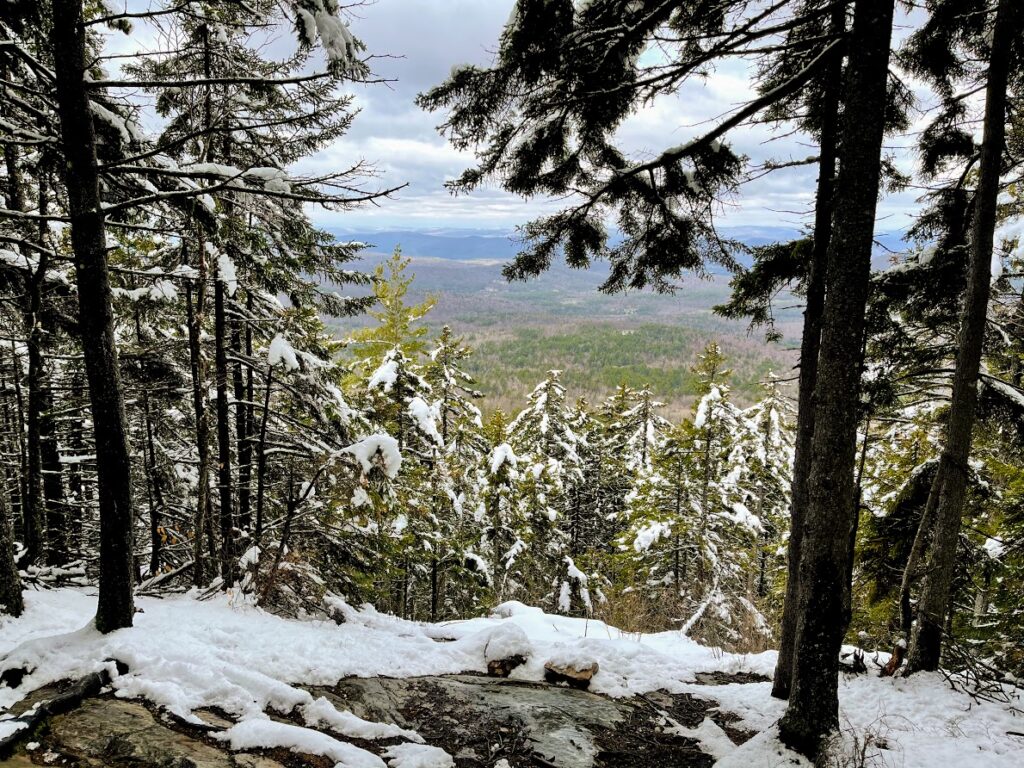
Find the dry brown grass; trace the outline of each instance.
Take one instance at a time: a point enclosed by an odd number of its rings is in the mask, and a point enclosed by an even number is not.
[[[607,600],[595,613],[595,617],[629,635],[678,630],[696,610],[693,601],[667,590],[656,597],[636,591],[614,592],[606,595]],[[771,647],[772,633],[758,616],[740,608],[738,601],[730,614],[731,619],[727,624],[710,609],[692,628],[688,635],[702,644],[734,653],[758,653]]]

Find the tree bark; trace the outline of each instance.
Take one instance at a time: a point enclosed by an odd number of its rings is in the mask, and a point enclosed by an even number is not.
[[[235,582],[234,531],[234,520],[231,460],[231,419],[228,398],[227,327],[225,286],[218,267],[214,290],[215,338],[215,376],[217,399],[216,407],[218,451],[219,524],[221,537],[220,570],[224,589],[228,588]]]
[[[808,492],[807,485],[811,462],[811,447],[814,431],[814,390],[817,376],[822,314],[825,295],[825,277],[832,222],[833,198],[836,162],[840,88],[842,79],[842,52],[838,49],[826,69],[819,157],[819,174],[817,182],[813,243],[807,278],[806,299],[801,344],[798,389],[798,405],[790,513],[790,534],[787,553],[787,579],[780,633],[779,652],[771,695],[782,700],[788,698],[791,684],[799,586],[799,565]],[[832,16],[830,31],[837,35],[845,32],[845,6],[837,5]]]
[[[47,406],[44,401],[44,364],[42,355],[38,317],[40,306],[40,291],[33,272],[25,282],[28,295],[28,305],[25,315],[26,344],[28,360],[26,418],[27,475],[26,480],[27,495],[23,514],[24,542],[26,549],[25,561],[27,565],[42,564],[46,545],[45,517],[46,513],[42,469],[41,413]]]
[[[24,609],[21,583],[18,569],[13,556],[13,533],[10,517],[10,507],[7,490],[6,472],[0,471],[0,613],[16,617],[20,616]]]
[[[273,375],[273,366],[268,366],[259,436],[256,448],[257,462],[256,492],[255,531],[257,545],[262,540],[264,516],[264,503],[266,483],[266,446]]]
[[[945,430],[945,445],[931,493],[937,497],[934,527],[907,662],[907,673],[922,670],[937,670],[940,660],[944,622],[948,612],[963,506],[967,488],[968,464],[977,399],[977,386],[988,310],[1000,174],[1005,140],[1005,120],[1011,47],[1024,16],[1015,0],[1000,0],[996,12],[989,64],[981,155],[971,230],[969,280],[961,316],[950,408]]]
[[[250,489],[251,465],[251,454],[250,425],[248,419],[250,411],[245,380],[243,376],[243,365],[239,360],[242,356],[242,325],[248,323],[246,319],[238,318],[234,321],[231,340],[232,353],[237,358],[233,368],[233,385],[235,401],[235,422],[238,463],[238,527],[247,533],[251,527]]]
[[[96,140],[86,82],[86,47],[82,0],[53,0],[51,39],[54,58],[58,110],[65,160],[64,168],[79,301],[79,324],[89,389],[96,446],[100,513],[100,570],[96,628],[103,633],[132,625],[134,611],[133,594],[132,528],[134,516],[127,433],[114,330],[111,289],[107,265],[106,236],[97,165]]]
[[[63,467],[60,461],[60,454],[57,435],[57,424],[53,414],[54,410],[53,392],[45,381],[41,399],[41,410],[39,415],[41,463],[47,530],[47,562],[51,565],[59,565],[67,562],[69,534],[68,529],[66,501],[63,480]]]
[[[197,287],[194,298],[191,283],[186,283],[186,308],[193,401],[196,425],[197,461],[197,504],[194,525],[194,553],[193,582],[197,587],[206,584],[205,554],[203,538],[208,517],[209,497],[208,489],[209,479],[209,430],[206,400],[205,368],[201,347],[201,330],[205,304],[207,267],[204,249],[200,247],[197,251],[198,269]]]
[[[868,294],[875,215],[880,185],[882,143],[886,117],[888,69],[894,0],[856,0],[841,126],[840,173],[836,181],[832,237],[829,244],[818,368],[814,393],[814,430],[799,567],[799,585],[789,704],[779,726],[782,741],[809,757],[816,758],[825,736],[838,726],[838,656],[843,635],[845,597],[850,587],[848,580],[849,539],[854,525],[853,482],[866,303]]]

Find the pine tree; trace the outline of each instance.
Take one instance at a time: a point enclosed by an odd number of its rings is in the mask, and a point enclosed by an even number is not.
[[[814,388],[814,422],[804,519],[798,522],[803,532],[799,556],[799,575],[792,670],[789,704],[780,724],[781,740],[806,755],[816,756],[826,735],[838,726],[838,655],[848,618],[843,616],[849,591],[849,559],[855,520],[853,477],[860,373],[875,214],[880,187],[882,141],[886,125],[888,69],[894,3],[890,0],[856,0],[849,42],[849,58],[843,84],[843,110],[839,131],[839,164],[843,171],[836,181],[831,237],[829,243],[818,364]]]
[[[777,580],[775,576],[779,550],[790,531],[789,521],[794,454],[792,423],[793,408],[782,392],[779,380],[772,372],[762,384],[766,396],[740,414],[746,424],[728,457],[725,484],[736,503],[743,505],[760,523],[761,535],[757,550],[757,570],[753,592],[760,598],[765,598]]]
[[[565,526],[571,512],[571,487],[583,480],[579,439],[570,426],[572,414],[565,402],[565,390],[560,381],[560,371],[552,370],[529,396],[530,406],[519,413],[506,429],[507,439],[519,459],[521,506],[528,531],[526,542],[530,568],[524,575],[527,593],[559,610],[570,610],[562,596],[569,536]]]
[[[938,669],[946,619],[950,606],[950,595],[967,479],[963,469],[969,456],[977,395],[977,385],[983,346],[991,280],[991,266],[999,189],[1004,154],[1007,93],[1011,73],[1019,70],[1024,52],[1024,15],[1016,3],[1000,0],[992,20],[991,35],[982,44],[989,48],[986,78],[984,132],[971,222],[969,279],[961,320],[951,398],[951,408],[946,428],[946,442],[928,505],[934,509],[935,530],[931,540],[915,625],[908,655],[908,671]],[[935,25],[919,34],[933,52],[936,41],[927,39],[945,22],[948,9],[940,4],[932,18]],[[963,35],[963,28],[957,23],[956,35]],[[932,518],[927,509],[923,522]]]

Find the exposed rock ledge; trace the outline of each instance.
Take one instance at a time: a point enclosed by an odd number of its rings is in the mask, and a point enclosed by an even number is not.
[[[714,760],[689,733],[707,719],[738,744],[751,734],[730,727],[730,715],[718,711],[714,700],[692,696],[657,693],[638,698],[615,700],[574,688],[467,675],[402,679],[382,678],[349,678],[332,687],[309,689],[317,696],[325,696],[340,709],[347,709],[368,720],[393,723],[419,732],[429,744],[443,748],[454,757],[457,768],[491,768],[505,760],[510,768],[532,766],[568,768],[651,766],[707,768]],[[89,768],[276,768],[329,765],[323,759],[276,750],[262,753],[231,753],[209,734],[232,724],[222,713],[200,713],[210,730],[185,725],[138,702],[119,700],[108,695],[85,700],[77,709],[56,716],[15,755],[0,764],[12,766],[59,765]],[[379,755],[394,741],[352,742]]]

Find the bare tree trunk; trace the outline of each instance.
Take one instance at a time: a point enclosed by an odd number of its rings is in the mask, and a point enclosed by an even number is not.
[[[57,424],[53,414],[54,407],[53,392],[47,384],[41,396],[40,431],[41,463],[47,523],[47,562],[51,565],[58,565],[67,562],[69,536],[63,478],[63,466],[60,461],[60,454],[57,435]]]
[[[257,458],[255,530],[257,543],[261,541],[264,517],[263,513],[266,481],[266,445],[271,393],[272,389],[273,371],[272,366],[268,366],[260,430],[256,451]]]
[[[887,99],[887,83],[894,0],[856,0],[842,122],[840,161],[842,169],[836,183],[836,203],[829,249],[818,368],[814,393],[814,434],[799,566],[799,585],[789,706],[779,724],[782,741],[811,758],[816,756],[825,736],[838,726],[838,656],[844,631],[844,607],[849,586],[848,575],[849,540],[853,527],[853,486],[863,342],[876,208],[880,188],[881,154]]]
[[[69,551],[80,557],[85,548],[84,535],[84,512],[87,501],[87,491],[81,458],[71,465],[68,475],[68,512],[67,521],[69,537]],[[85,425],[81,417],[77,417],[72,420],[69,432],[69,450],[74,457],[82,457],[85,453]],[[82,390],[80,374],[76,372],[72,377],[70,389],[77,394]]]
[[[64,167],[78,290],[80,332],[89,387],[96,446],[100,511],[100,574],[96,626],[102,633],[132,625],[134,611],[133,596],[132,526],[134,519],[128,440],[114,331],[111,288],[107,266],[106,237],[97,166],[96,141],[86,81],[86,55],[82,0],[53,0],[51,40],[54,56],[58,105],[65,160]]]
[[[229,588],[235,581],[234,528],[230,435],[231,423],[228,395],[227,331],[225,286],[218,267],[214,290],[215,320],[215,375],[217,399],[216,407],[217,423],[218,457],[219,517],[221,540],[220,569],[224,589]]]
[[[25,562],[29,565],[42,564],[46,547],[45,518],[46,513],[42,470],[42,453],[40,429],[40,415],[46,405],[44,401],[44,367],[38,323],[40,293],[33,274],[26,282],[29,304],[25,317],[26,346],[28,359],[26,425],[27,474],[26,481],[27,495],[23,512],[24,540],[26,551]]]
[[[1024,15],[1014,0],[1000,0],[997,8],[989,63],[983,136],[977,189],[975,195],[971,237],[969,281],[961,317],[950,409],[945,431],[945,444],[932,490],[937,499],[934,532],[928,552],[928,559],[907,661],[907,671],[934,670],[939,666],[944,622],[948,613],[957,546],[967,484],[968,466],[977,397],[977,386],[990,293],[991,269],[1000,175],[1005,139],[1005,120],[1011,47]]]
[[[16,412],[14,421],[19,453],[20,465],[18,489],[20,514],[24,537],[24,518],[27,506],[28,492],[28,452],[23,425],[26,423],[25,414],[25,401],[21,381],[22,371],[20,358],[17,352],[14,342],[12,340],[11,345],[12,369],[12,380],[15,397]]]
[[[164,492],[161,474],[157,466],[154,434],[148,389],[143,388],[141,396],[143,409],[143,418],[146,441],[145,468],[151,491],[149,508],[150,518],[150,545],[151,549],[149,571],[151,578],[160,572],[163,542],[161,531],[161,516],[164,506]],[[140,315],[136,309],[135,320],[137,341],[142,345],[143,339]]]
[[[16,617],[20,616],[24,609],[21,583],[18,570],[13,557],[13,533],[11,525],[6,473],[0,470],[0,613]]]
[[[39,318],[41,306],[41,285],[46,269],[45,255],[40,255],[38,265],[24,274],[23,322],[28,361],[24,456],[22,520],[23,542],[26,550],[24,559],[27,565],[41,564],[46,550],[46,507],[44,495],[40,419],[45,407],[44,366]],[[8,209],[19,211],[28,210],[17,146],[4,144],[4,156],[6,175],[5,196]],[[39,193],[40,214],[46,214],[45,187],[41,181]],[[22,226],[20,235],[26,239],[34,239],[33,226]],[[22,252],[28,264],[31,256],[35,256],[23,245]],[[6,66],[0,71],[6,79]],[[15,355],[15,365],[21,365]]]
[[[204,249],[197,248],[198,274],[196,293],[194,299],[191,283],[186,283],[186,308],[193,401],[196,424],[196,436],[198,465],[197,472],[197,504],[194,525],[194,553],[193,582],[196,586],[204,585],[207,579],[203,538],[209,513],[209,430],[206,400],[205,366],[202,358],[201,341],[201,330],[205,304],[207,267]]]
[[[161,568],[163,537],[161,533],[161,515],[164,505],[164,497],[162,480],[156,459],[154,434],[148,393],[144,391],[142,396],[147,447],[147,473],[151,479],[153,496],[153,500],[150,509],[150,529],[151,551],[149,571],[151,576],[158,574]]]
[[[248,419],[250,410],[247,400],[247,391],[243,373],[243,364],[238,360],[242,355],[242,325],[247,323],[246,319],[239,318],[234,321],[231,339],[231,348],[236,361],[233,367],[233,385],[235,401],[235,424],[238,461],[238,527],[247,533],[251,527],[250,486],[252,449],[249,432],[251,427]]]
[[[818,367],[822,314],[825,295],[825,277],[832,224],[833,190],[835,180],[840,91],[842,78],[842,52],[837,50],[826,70],[820,146],[813,243],[807,279],[806,300],[801,345],[798,390],[798,408],[790,512],[790,533],[787,556],[787,580],[780,634],[779,653],[773,680],[772,697],[788,699],[791,682],[799,587],[799,568],[805,511],[807,504],[807,485],[811,462],[811,447],[814,431],[814,391]],[[838,35],[845,31],[845,6],[837,4],[832,16],[829,32]]]

